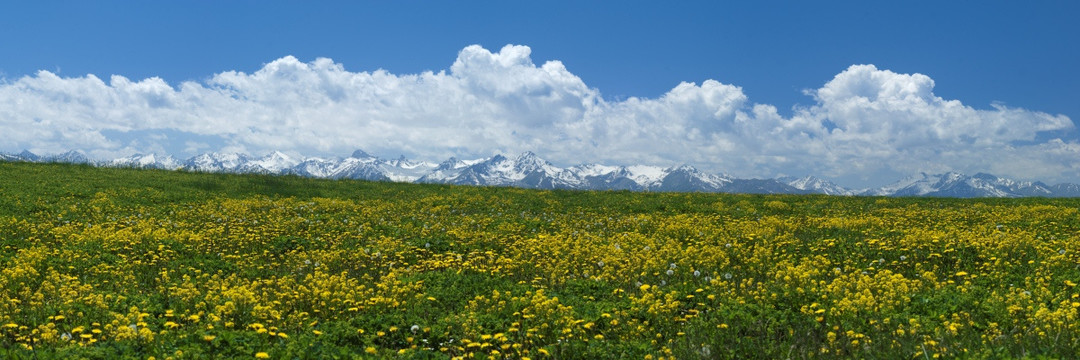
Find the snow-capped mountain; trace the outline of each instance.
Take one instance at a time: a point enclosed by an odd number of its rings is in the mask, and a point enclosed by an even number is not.
[[[998,177],[990,174],[982,173],[977,173],[971,178],[980,180],[998,189],[1020,196],[1052,196],[1054,192],[1049,186],[1041,182],[1019,181]]]
[[[482,159],[466,161],[459,160],[455,157],[452,157],[447,160],[439,164],[433,169],[426,174],[415,180],[415,182],[428,183],[443,183],[450,179],[457,177],[462,171],[471,166],[487,160],[488,159]]]
[[[225,172],[230,173],[235,172],[239,172],[240,167],[250,162],[251,158],[245,154],[233,153],[217,153],[211,152],[198,155],[183,162],[183,167],[188,170],[204,172]]]
[[[997,177],[986,173],[980,173],[970,176],[954,172],[950,172],[942,174],[932,174],[920,173],[901,180],[895,183],[878,188],[866,190],[859,194],[863,195],[886,196],[926,196],[949,197],[989,197],[1060,196],[1051,187],[1039,182],[1026,182]]]
[[[72,150],[65,153],[53,156],[43,157],[41,159],[48,162],[57,162],[79,164],[87,164],[91,162],[87,156],[81,152]]]
[[[403,155],[396,159],[383,162],[382,167],[388,174],[389,180],[400,182],[415,182],[422,177],[430,173],[440,165],[438,164],[422,161],[415,161],[407,159]]]
[[[597,164],[584,164],[561,168],[528,151],[512,158],[498,154],[489,158],[462,160],[453,157],[441,163],[410,160],[404,157],[388,160],[358,150],[346,158],[301,158],[276,151],[258,158],[236,153],[203,153],[182,161],[167,155],[141,154],[105,161],[90,161],[82,152],[72,151],[58,155],[40,156],[29,151],[13,154],[0,153],[0,161],[87,163],[99,166],[174,169],[207,172],[285,174],[319,178],[518,187],[545,189],[610,190],[787,194],[809,194],[887,196],[1000,197],[1042,196],[1047,197],[1080,197],[1080,185],[1067,183],[1050,186],[1041,182],[1019,181],[982,173],[970,176],[954,172],[939,174],[919,173],[882,187],[860,190],[848,189],[826,180],[811,176],[770,179],[741,179],[726,175],[705,173],[689,165],[666,168],[646,165],[616,166]]]
[[[651,190],[661,191],[692,192],[698,191],[705,192],[723,192],[727,186],[731,185],[733,179],[729,177],[704,173],[689,165],[684,165],[664,170],[665,174],[656,188]]]
[[[514,158],[509,158],[499,155],[459,168],[460,164],[467,164],[467,162],[445,162],[436,169],[442,177],[430,176],[420,179],[425,182],[429,182],[471,185],[515,186],[530,188],[557,189],[569,189],[582,188],[580,179],[571,172],[553,165],[530,152],[526,152]]]
[[[1080,184],[1065,183],[1061,184],[1057,184],[1050,187],[1054,197],[1080,197]]]
[[[777,180],[796,189],[810,193],[814,193],[830,195],[852,195],[856,192],[838,185],[832,182],[812,176],[805,176],[800,178],[792,177],[782,177]]]
[[[250,160],[237,167],[237,172],[251,173],[281,174],[286,170],[295,166],[301,162],[284,153],[275,151],[262,157]]]
[[[115,167],[127,167],[148,168],[174,170],[184,167],[181,162],[169,155],[145,154],[135,154],[130,156],[114,159],[103,163],[101,165]]]

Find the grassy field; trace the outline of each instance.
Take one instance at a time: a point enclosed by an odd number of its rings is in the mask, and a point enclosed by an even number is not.
[[[864,358],[887,359],[978,358],[1080,358],[1080,199],[943,199],[553,191],[342,181],[0,162],[0,357],[14,359],[90,358],[185,359],[216,358],[639,358]]]

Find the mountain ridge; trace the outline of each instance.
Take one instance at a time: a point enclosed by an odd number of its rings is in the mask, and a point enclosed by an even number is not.
[[[659,191],[664,192],[710,192],[766,194],[817,194],[847,196],[901,196],[970,198],[983,197],[1080,197],[1080,185],[1069,183],[1050,185],[1037,181],[1018,181],[981,172],[971,176],[956,172],[937,174],[918,173],[883,186],[865,189],[850,189],[814,176],[784,177],[769,179],[742,179],[723,174],[713,174],[700,171],[688,164],[666,168],[646,165],[617,166],[597,164],[582,164],[561,168],[528,151],[513,157],[497,154],[488,158],[462,160],[452,157],[440,163],[412,160],[402,156],[396,159],[384,159],[356,149],[349,157],[320,158],[310,157],[299,159],[277,151],[258,157],[240,153],[202,153],[182,161],[169,155],[139,154],[103,161],[92,161],[79,151],[69,151],[63,154],[42,156],[25,150],[19,154],[0,153],[0,161],[55,162],[89,164],[94,166],[151,168],[219,173],[249,173],[275,175],[293,175],[319,178],[490,186],[505,186],[538,189]]]

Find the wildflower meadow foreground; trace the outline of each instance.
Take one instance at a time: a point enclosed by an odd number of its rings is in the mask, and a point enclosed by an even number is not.
[[[953,358],[1080,358],[1080,199],[946,199],[558,191],[366,182],[0,162],[0,359],[415,358],[544,359],[851,358],[902,359]]]

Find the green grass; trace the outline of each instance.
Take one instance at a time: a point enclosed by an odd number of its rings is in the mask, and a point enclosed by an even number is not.
[[[558,191],[242,175],[0,162],[0,357],[20,359],[66,358],[251,358],[261,352],[273,358],[519,358],[925,358],[933,356],[983,358],[1074,358],[1080,355],[1080,294],[1080,199],[951,199],[661,193],[614,191]]]

